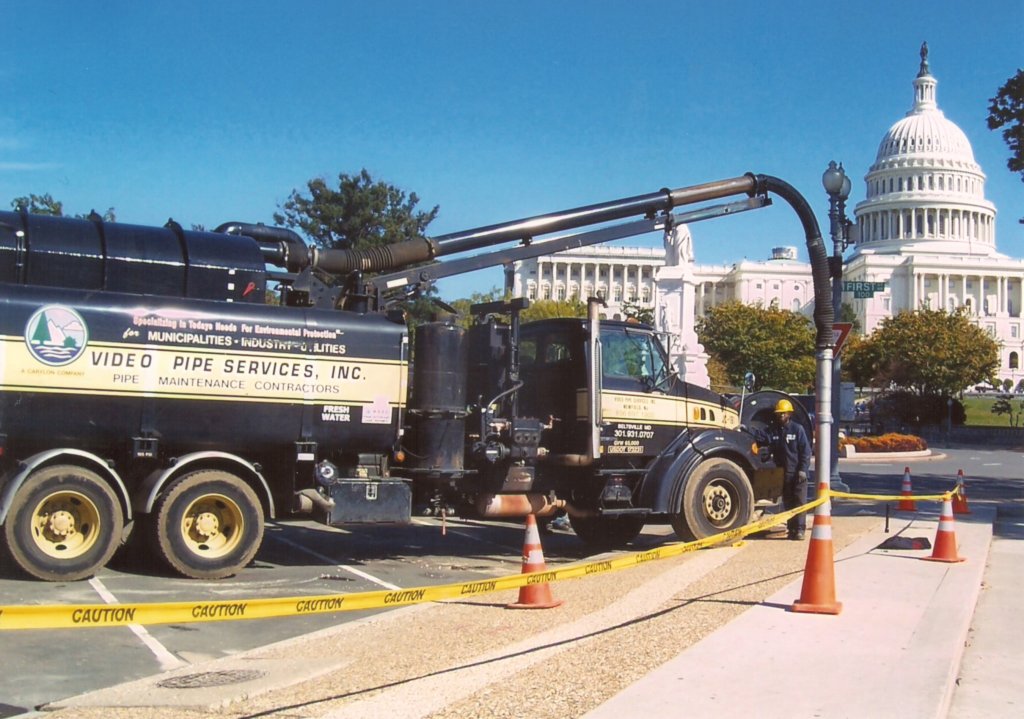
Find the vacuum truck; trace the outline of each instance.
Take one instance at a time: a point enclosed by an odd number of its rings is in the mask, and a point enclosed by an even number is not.
[[[211,579],[229,576],[252,560],[261,545],[265,519],[301,516],[335,526],[359,522],[409,523],[413,507],[451,508],[465,516],[495,518],[567,512],[576,535],[594,547],[618,547],[631,541],[647,522],[669,522],[683,540],[703,537],[747,523],[758,501],[773,501],[781,492],[781,477],[740,428],[742,407],[677,375],[653,327],[601,318],[598,298],[591,300],[588,318],[519,322],[529,300],[516,298],[476,305],[468,329],[448,318],[416,326],[412,343],[402,304],[441,277],[767,206],[770,191],[800,197],[788,185],[767,175],[748,176],[618,200],[432,238],[417,238],[381,247],[343,250],[311,247],[289,229],[231,221],[211,231],[186,230],[173,221],[153,227],[0,211],[0,515],[3,549],[21,571],[41,580],[75,580],[93,575],[126,542],[157,556],[182,576]],[[811,260],[824,277],[824,304],[829,305],[824,249]],[[679,214],[673,208],[697,203],[705,205]],[[707,205],[737,194],[744,199]]]

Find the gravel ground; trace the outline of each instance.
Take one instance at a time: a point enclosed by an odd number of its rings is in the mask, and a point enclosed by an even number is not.
[[[518,596],[513,590],[389,613],[300,642],[291,642],[255,653],[259,656],[278,659],[306,658],[314,666],[319,658],[343,656],[352,660],[340,669],[298,684],[277,689],[217,709],[151,708],[69,708],[50,714],[56,719],[137,719],[274,717],[278,718],[317,717],[348,719],[367,717],[450,719],[468,717],[530,717],[536,719],[577,718],[796,578],[805,564],[807,543],[790,542],[778,533],[751,538],[739,547],[714,548],[621,571],[553,584],[552,593],[566,603],[557,609],[517,611],[503,609]],[[834,543],[836,552],[881,523],[877,516],[833,517]]]

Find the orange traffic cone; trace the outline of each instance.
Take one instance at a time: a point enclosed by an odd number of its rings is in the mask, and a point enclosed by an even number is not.
[[[905,471],[901,488],[901,499],[897,506],[897,511],[917,511],[916,503],[912,495],[912,487],[909,467],[905,467]]]
[[[801,596],[792,606],[792,611],[804,613],[839,614],[843,605],[836,601],[830,500],[826,500],[816,509],[804,574]],[[828,483],[821,483],[818,488],[819,496],[830,489]]]
[[[971,512],[968,506],[965,480],[962,468],[958,472],[957,483],[952,500],[952,510],[954,514],[970,514]]]
[[[947,498],[944,500],[932,555],[928,557],[923,557],[924,560],[952,563],[966,561],[957,555],[957,541],[955,533],[953,512],[951,500]]]
[[[526,520],[526,531],[524,543],[522,574],[545,572],[546,568],[538,529],[535,516],[529,513]],[[507,605],[507,608],[520,609],[539,609],[559,607],[564,601],[553,599],[549,585],[545,580],[521,586],[517,602]]]

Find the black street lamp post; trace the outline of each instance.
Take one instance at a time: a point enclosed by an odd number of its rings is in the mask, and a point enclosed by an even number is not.
[[[837,167],[835,161],[830,161],[828,167],[822,177],[822,183],[829,198],[829,219],[830,233],[833,244],[833,254],[831,258],[832,296],[833,310],[835,321],[839,321],[842,301],[843,253],[847,247],[849,239],[848,232],[851,223],[845,213],[845,204],[851,190],[851,182],[840,163]],[[841,378],[841,363],[839,357],[834,354],[832,368],[831,398],[832,420],[831,429],[830,488],[840,491],[849,491],[849,487],[843,482],[838,469],[839,452],[838,443],[840,412]]]

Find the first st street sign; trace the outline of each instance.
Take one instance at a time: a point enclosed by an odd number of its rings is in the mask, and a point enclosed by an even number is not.
[[[873,297],[876,292],[881,292],[885,290],[885,282],[847,281],[843,281],[843,292],[854,292],[854,298],[860,299]]]

